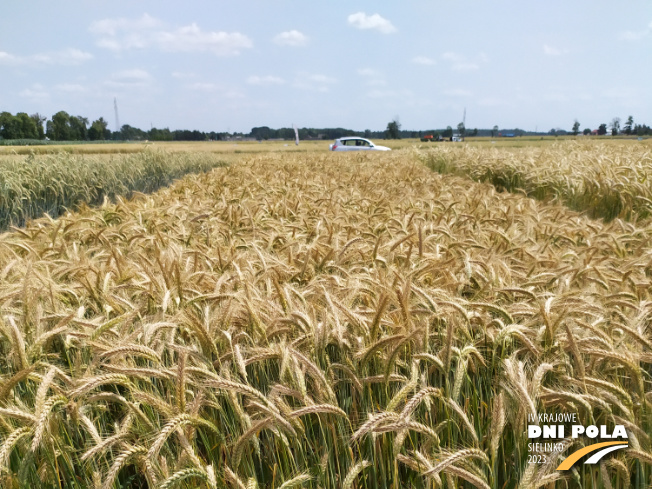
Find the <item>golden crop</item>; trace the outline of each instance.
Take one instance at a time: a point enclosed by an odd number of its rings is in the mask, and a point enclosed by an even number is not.
[[[432,172],[408,150],[388,154],[260,154],[205,174],[189,175],[166,189],[51,220],[40,220],[0,237],[0,475],[3,487],[272,487],[354,488],[520,487],[646,487],[652,484],[652,364],[651,229],[618,219],[605,224],[556,205],[497,191],[491,186]],[[588,423],[626,425],[631,447],[596,466],[581,465],[573,472],[555,472],[557,457],[543,465],[527,464],[527,415],[556,410],[575,412]]]
[[[492,183],[500,190],[523,193],[534,198],[557,201],[575,210],[585,212],[592,217],[611,220],[617,217],[633,221],[649,218],[652,214],[652,148],[648,141],[623,141],[606,143],[566,141],[560,143],[514,149],[501,147],[497,148],[481,148],[477,146],[442,144],[419,151],[419,158],[431,168],[442,173],[451,173],[467,176],[477,181]]]
[[[62,152],[44,156],[32,154],[25,158],[3,157],[0,161],[0,230],[4,230],[11,225],[23,226],[27,220],[40,217],[45,213],[54,217],[83,204],[96,205],[119,196],[128,196],[135,192],[151,192],[188,173],[205,171],[226,164],[215,155],[207,153],[171,154],[151,149],[128,155],[114,154],[110,156],[80,156]]]

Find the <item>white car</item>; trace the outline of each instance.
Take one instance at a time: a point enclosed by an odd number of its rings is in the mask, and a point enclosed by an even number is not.
[[[357,137],[343,137],[335,140],[330,146],[330,151],[390,151],[391,149],[384,146],[376,145],[368,139]]]

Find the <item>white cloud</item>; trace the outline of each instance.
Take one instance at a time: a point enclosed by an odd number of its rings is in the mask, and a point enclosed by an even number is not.
[[[283,32],[274,37],[273,41],[277,44],[283,46],[289,46],[296,47],[305,46],[308,42],[308,37],[302,33],[296,30],[289,31]]]
[[[89,29],[91,33],[98,37],[97,45],[116,52],[134,49],[142,49],[153,47],[166,52],[209,52],[219,56],[228,56],[240,54],[241,50],[251,48],[254,44],[247,36],[238,32],[204,31],[195,23],[173,29],[166,29],[163,22],[144,13],[142,18],[133,20],[121,18],[115,19],[105,19],[92,23]]]
[[[228,99],[234,100],[239,99],[245,99],[246,97],[243,93],[237,90],[229,90],[224,93],[224,97]]]
[[[648,36],[651,30],[645,30],[643,31],[625,31],[620,34],[619,37],[620,40],[629,41],[637,41],[644,38]]]
[[[371,87],[383,87],[387,85],[387,84],[382,73],[376,70],[371,69],[367,68],[359,69],[357,71],[359,75],[367,79],[364,85]]]
[[[328,92],[331,85],[336,84],[338,80],[332,77],[320,74],[316,74],[300,73],[296,78],[293,84],[296,88],[305,90],[321,92]]]
[[[47,52],[24,56],[17,56],[6,52],[0,51],[0,63],[18,65],[56,65],[69,66],[78,65],[93,58],[93,54],[74,48],[70,48],[59,51]]]
[[[313,82],[323,84],[332,84],[338,82],[335,78],[324,75],[318,74],[315,74],[311,75],[307,75],[306,79]]]
[[[151,75],[146,71],[141,69],[133,69],[129,70],[123,70],[119,72],[114,73],[113,76],[114,78],[123,79],[146,80],[151,79]]]
[[[479,70],[482,64],[488,63],[488,58],[485,53],[481,53],[474,58],[478,61],[469,61],[466,56],[452,52],[446,52],[442,54],[442,58],[450,63],[451,70],[456,71],[472,71]]]
[[[370,87],[382,87],[387,86],[387,82],[383,79],[382,78],[379,78],[375,79],[371,79],[366,82],[366,85]]]
[[[457,71],[473,71],[478,70],[481,68],[478,64],[470,62],[460,62],[462,63],[457,63],[452,66],[452,70]]]
[[[264,76],[258,76],[254,75],[247,78],[246,81],[247,84],[259,86],[280,85],[284,84],[286,81],[279,77],[270,75]]]
[[[388,34],[396,32],[397,30],[390,20],[384,18],[378,14],[368,15],[362,11],[348,16],[348,24],[361,30],[374,29],[384,34]]]
[[[401,93],[394,90],[390,90],[372,89],[365,95],[370,98],[380,98],[385,99],[390,98],[397,97],[401,95]]]
[[[37,63],[64,65],[78,65],[93,58],[92,54],[74,48],[70,48],[65,50],[34,55],[29,58],[30,59]]]
[[[620,40],[631,41],[631,42],[640,40],[648,36],[652,31],[652,22],[650,22],[647,27],[647,28],[643,30],[633,31],[630,30],[621,32],[619,36],[618,36]]]
[[[395,101],[398,99],[400,100],[401,104],[409,106],[409,105],[413,105],[414,99],[414,95],[412,91],[408,90],[396,90],[388,89],[384,90],[378,89],[374,89],[369,91],[366,95],[367,97],[375,99],[385,99],[383,100],[392,99]],[[421,103],[423,103],[423,99],[421,99]]]
[[[544,44],[543,47],[544,54],[550,56],[561,56],[569,53],[570,51],[567,49],[559,48],[551,46],[547,44]]]
[[[26,88],[19,92],[19,96],[30,99],[36,101],[41,101],[49,97],[49,93],[45,91],[45,89],[42,85],[35,83],[37,84],[32,84],[30,88]]]
[[[105,19],[91,23],[89,28],[90,32],[97,35],[116,36],[121,31],[129,31],[133,33],[140,31],[145,31],[162,27],[163,23],[159,20],[145,13],[140,19],[129,19],[123,18]]]
[[[446,52],[442,54],[442,58],[445,60],[455,62],[459,62],[465,59],[464,58],[464,57],[460,55],[453,52]]]
[[[111,79],[105,82],[108,86],[115,88],[141,88],[150,86],[153,80],[151,75],[147,71],[140,69],[133,69],[129,70],[125,70],[114,73],[111,75]]]
[[[428,66],[429,65],[435,65],[436,61],[428,57],[424,56],[417,56],[413,58],[412,58],[411,62],[417,64]]]
[[[65,83],[54,86],[54,89],[62,92],[71,93],[81,93],[85,92],[89,89],[85,86],[78,84]]]
[[[104,19],[91,23],[89,30],[91,33],[99,37],[97,44],[100,47],[116,51],[140,48],[144,48],[149,44],[151,33],[156,29],[162,28],[163,24],[160,20],[152,17],[145,13],[140,19],[112,18]]]
[[[170,52],[211,52],[216,55],[223,56],[238,55],[242,49],[251,48],[253,45],[252,41],[246,36],[237,32],[230,33],[224,32],[204,32],[194,23],[169,32],[163,31],[159,32],[154,35],[155,44],[159,46],[162,50]]]
[[[198,82],[187,85],[190,90],[197,91],[212,92],[217,91],[223,88],[218,85],[213,83],[205,82]]]
[[[643,96],[640,92],[632,87],[622,86],[618,86],[620,87],[606,89],[600,92],[599,96],[604,98],[617,100],[621,103],[626,100],[636,100],[642,96]]]
[[[473,93],[467,90],[461,89],[450,89],[444,91],[443,94],[448,96],[459,97],[469,97],[473,95]]]
[[[194,82],[186,85],[185,87],[193,92],[203,92],[202,97],[208,94],[226,99],[240,99],[245,98],[245,95],[240,91],[236,89],[232,89],[222,84],[210,82]]]
[[[0,63],[8,64],[12,64],[16,62],[16,57],[13,55],[9,53],[2,51],[0,51]]]
[[[20,92],[19,91],[19,96],[26,98],[35,99],[43,99],[49,97],[48,93],[44,91],[40,91],[29,89],[25,89]]]
[[[189,72],[183,72],[175,71],[170,75],[174,78],[181,79],[188,79],[193,78],[197,76],[195,73]]]
[[[376,77],[380,76],[380,72],[377,72],[379,71],[368,68],[357,69],[357,73],[362,76],[371,77]]]

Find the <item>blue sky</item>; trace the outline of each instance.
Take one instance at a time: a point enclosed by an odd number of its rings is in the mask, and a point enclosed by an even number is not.
[[[617,2],[575,0],[536,2],[510,0],[450,2],[405,0],[401,2],[355,1],[304,2],[281,0],[253,1],[221,1],[115,0],[110,2],[73,0],[57,2],[36,0],[28,2],[4,2],[0,10],[0,111],[39,113],[49,118],[60,110],[94,119],[103,116],[114,130],[113,99],[118,99],[120,122],[145,129],[149,127],[247,132],[254,126],[340,127],[381,130],[397,115],[404,129],[439,128],[460,123],[465,107],[467,128],[516,127],[528,130],[569,129],[576,118],[584,129],[632,115],[636,122],[652,124],[652,2],[645,0]]]

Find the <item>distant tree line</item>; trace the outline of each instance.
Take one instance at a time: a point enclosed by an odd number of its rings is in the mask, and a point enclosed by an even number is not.
[[[195,130],[175,130],[152,128],[148,131],[144,131],[126,124],[121,127],[119,131],[111,131],[108,127],[108,122],[102,117],[92,122],[86,117],[71,115],[64,111],[59,111],[49,119],[37,113],[30,115],[21,112],[14,115],[6,111],[0,113],[0,139],[13,140],[41,140],[48,139],[54,141],[150,140],[155,141],[198,141],[226,139],[229,135],[225,133],[211,132],[203,132]]]
[[[43,139],[45,136],[43,126],[45,119],[38,114],[29,115],[23,112],[13,115],[8,112],[0,112],[0,136],[4,139]]]
[[[600,124],[597,129],[593,130],[586,128],[582,131],[582,135],[597,135],[601,136],[609,134],[613,136],[621,135],[634,136],[647,136],[652,135],[652,128],[644,124],[635,124],[633,116],[629,115],[621,129],[621,119],[615,116],[609,124],[605,123]],[[575,119],[572,129],[571,134],[575,136],[579,134],[580,123]],[[568,134],[564,129],[551,129],[548,134],[555,135],[563,135]]]
[[[644,124],[635,124],[634,121],[633,116],[629,115],[621,129],[621,119],[618,117],[614,117],[608,127],[613,137],[620,134],[641,136],[648,135],[652,135],[652,128]],[[601,133],[606,134],[607,124],[601,124],[598,130]]]
[[[356,136],[364,134],[353,130],[342,128],[298,128],[299,140],[324,139],[335,139],[346,136]],[[249,134],[235,134],[240,136],[252,138],[259,140],[279,139],[288,140],[295,139],[295,133],[293,128],[285,128],[273,129],[267,126],[253,127]],[[378,137],[369,135],[369,137]],[[367,133],[372,134],[369,130]]]
[[[307,140],[315,139],[324,140],[336,139],[341,137],[354,136],[377,139],[390,139],[419,138],[427,134],[439,135],[440,133],[444,138],[450,131],[450,138],[453,134],[453,130],[450,126],[445,129],[419,130],[403,130],[398,120],[394,120],[387,124],[386,130],[374,131],[367,129],[363,131],[358,131],[342,128],[302,128],[298,129],[300,140]],[[278,139],[291,140],[295,138],[294,128],[287,128],[273,129],[266,126],[252,128],[250,134],[235,133],[234,136],[238,136],[252,138],[258,140]],[[491,130],[482,130],[475,129],[467,131],[467,135],[480,136],[487,136],[491,134]],[[517,130],[524,134],[524,131]]]
[[[198,141],[223,140],[228,138],[230,134],[223,132],[204,132],[196,130],[174,130],[172,131],[168,128],[159,129],[157,128],[152,128],[148,131],[144,131],[138,128],[133,127],[129,125],[123,125],[120,131],[115,139],[124,140],[139,140],[162,141]]]
[[[205,132],[194,130],[176,130],[153,128],[147,131],[125,124],[117,131],[111,131],[106,120],[101,117],[91,123],[87,117],[71,115],[64,111],[59,111],[49,119],[37,113],[31,115],[21,112],[14,115],[6,111],[0,113],[0,139],[11,140],[39,140],[48,139],[54,141],[128,141],[148,140],[153,141],[193,141],[224,140],[234,138],[250,138],[258,140],[280,139],[292,141],[295,137],[294,129],[289,127],[276,129],[267,126],[253,127],[249,133]],[[348,136],[357,136],[378,139],[421,138],[427,135],[447,139],[454,135],[488,137],[538,135],[578,135],[580,131],[580,124],[576,119],[570,132],[560,128],[552,129],[547,133],[530,132],[519,129],[499,129],[497,125],[490,129],[468,129],[460,122],[454,130],[450,125],[445,128],[426,130],[403,130],[397,117],[389,123],[384,131],[373,131],[368,129],[359,131],[343,128],[300,128],[298,131],[300,140],[330,140]],[[636,124],[630,115],[622,127],[620,118],[616,117],[609,124],[603,123],[596,130],[584,129],[583,134],[642,136],[652,135],[652,129],[644,124]]]

